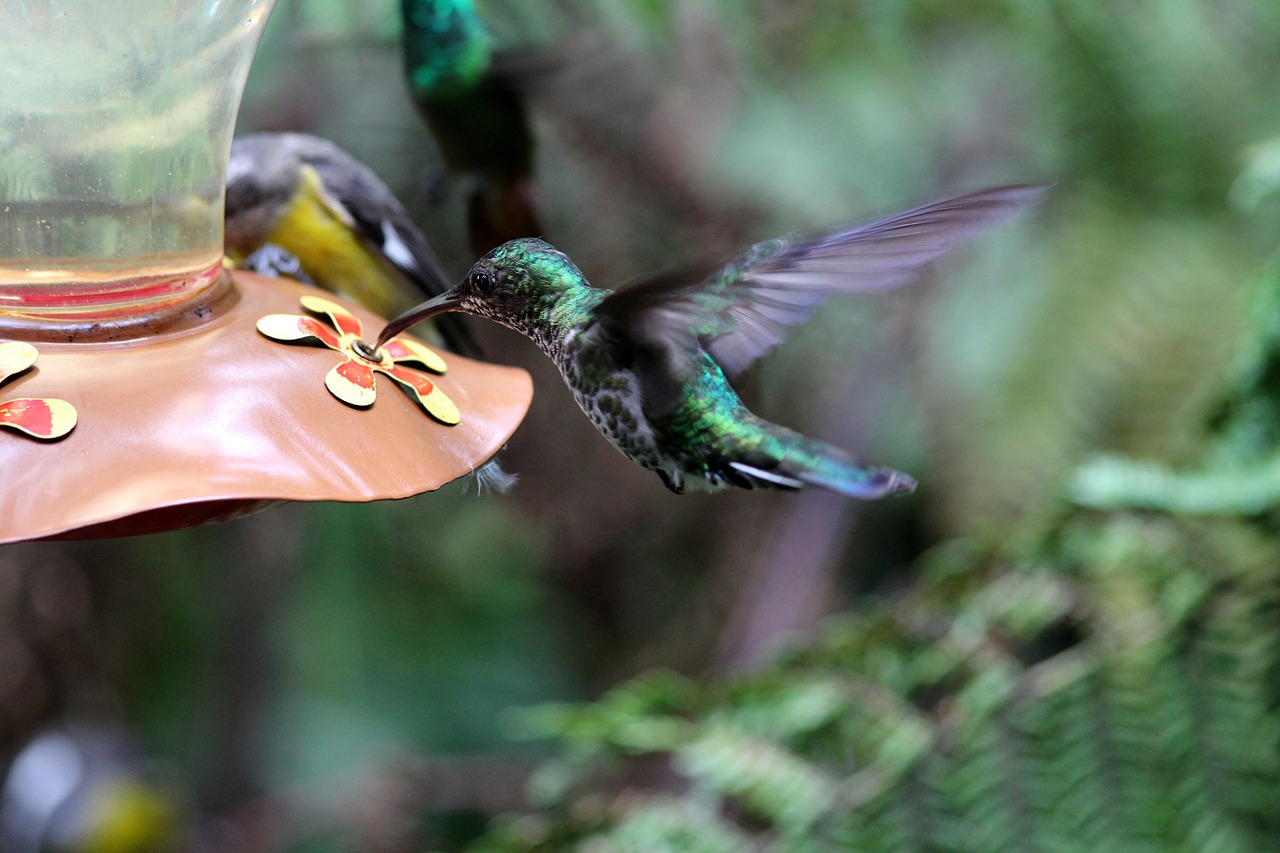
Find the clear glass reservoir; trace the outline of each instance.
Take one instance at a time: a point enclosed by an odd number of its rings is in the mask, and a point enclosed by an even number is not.
[[[223,241],[223,195],[227,158],[236,113],[251,59],[275,0],[4,0],[0,9],[0,197],[0,327],[7,320],[58,328],[60,324],[128,318],[182,304],[219,281]]]

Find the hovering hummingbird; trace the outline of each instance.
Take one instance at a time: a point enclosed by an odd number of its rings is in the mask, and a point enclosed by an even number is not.
[[[507,240],[540,233],[532,183],[534,141],[525,109],[524,94],[537,78],[554,67],[546,58],[532,51],[494,51],[492,39],[472,0],[401,0],[403,63],[410,94],[438,144],[448,169],[473,176],[477,182],[468,200],[469,230],[474,251],[482,253]]]
[[[452,310],[483,316],[526,335],[556,363],[577,401],[597,428],[628,458],[654,472],[677,494],[692,486],[717,490],[724,487],[800,489],[818,485],[855,498],[871,499],[915,489],[914,478],[890,468],[864,464],[848,452],[760,418],[745,408],[729,381],[786,338],[785,326],[803,323],[831,293],[884,291],[914,279],[921,267],[961,241],[1023,209],[1043,196],[1042,186],[1016,185],[991,188],[933,202],[880,220],[813,235],[774,239],[754,245],[699,283],[660,279],[616,291],[593,288],[567,256],[539,239],[519,239],[500,246],[475,263],[462,284],[398,316],[382,331],[375,348],[418,321]]]

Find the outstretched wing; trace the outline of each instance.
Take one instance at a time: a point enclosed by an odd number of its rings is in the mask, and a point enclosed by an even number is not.
[[[961,241],[1009,217],[1042,198],[1045,188],[1039,184],[996,187],[940,200],[878,220],[815,235],[775,239],[755,245],[707,279],[692,285],[669,278],[635,286],[611,295],[596,309],[610,330],[628,329],[643,346],[658,347],[666,340],[677,346],[701,342],[732,378],[787,338],[787,327],[805,322],[829,294],[885,291],[915,279],[921,267]]]

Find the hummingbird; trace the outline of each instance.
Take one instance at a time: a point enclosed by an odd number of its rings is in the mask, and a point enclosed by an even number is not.
[[[610,442],[635,463],[655,473],[677,495],[691,487],[718,490],[728,487],[797,490],[815,486],[865,500],[914,490],[915,479],[891,468],[867,464],[843,449],[765,420],[746,409],[730,381],[787,338],[787,327],[803,323],[830,294],[886,291],[915,279],[921,267],[971,235],[1014,215],[1043,196],[1043,185],[1009,185],[949,197],[878,220],[819,233],[772,239],[753,245],[698,282],[667,275],[614,291],[592,287],[567,255],[536,237],[503,243],[474,264],[461,284],[394,318],[381,333],[374,349],[413,324],[444,312],[459,311],[487,318],[524,334],[555,362],[581,408]]]
[[[468,200],[468,226],[473,249],[480,255],[508,239],[540,234],[532,181],[534,141],[525,106],[525,93],[539,77],[554,68],[549,59],[533,51],[495,50],[489,33],[472,0],[401,0],[403,65],[411,97],[440,148],[447,169],[477,179]]]

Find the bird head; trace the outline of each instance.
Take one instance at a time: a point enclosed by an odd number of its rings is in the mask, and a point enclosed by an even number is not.
[[[291,135],[277,134],[258,134],[233,140],[227,171],[224,238],[228,252],[240,260],[261,247],[290,201],[298,186],[300,162],[293,146],[288,143]]]
[[[484,317],[525,334],[540,344],[566,329],[580,318],[582,309],[594,303],[602,293],[589,287],[576,265],[564,254],[540,239],[523,238],[500,245],[474,264],[463,281],[452,289],[411,309],[390,322],[378,338],[378,347],[400,332],[419,322],[445,312],[459,311]]]

